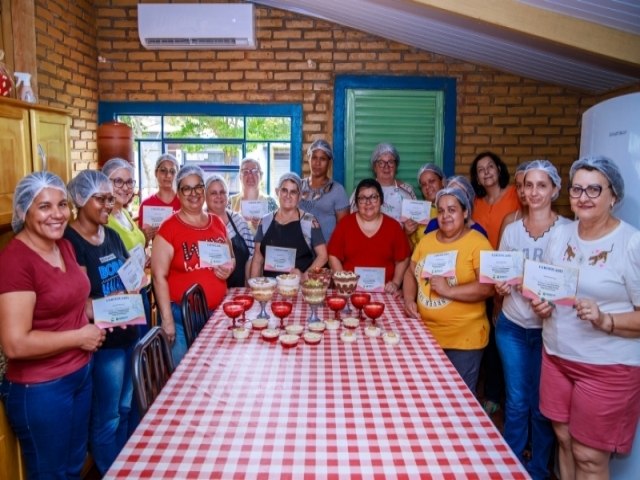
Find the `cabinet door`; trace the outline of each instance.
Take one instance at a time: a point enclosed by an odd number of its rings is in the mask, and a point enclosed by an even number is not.
[[[32,171],[31,158],[29,143],[29,120],[27,110],[9,105],[0,105],[0,225],[11,224],[13,195],[16,185],[24,176]]]
[[[34,171],[46,170],[57,174],[66,183],[71,179],[70,158],[70,116],[46,111],[30,110],[31,132],[31,147]]]

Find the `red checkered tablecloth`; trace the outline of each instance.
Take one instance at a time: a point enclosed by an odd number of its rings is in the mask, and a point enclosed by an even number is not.
[[[374,299],[386,302],[386,312],[378,323],[385,329],[400,333],[401,343],[392,347],[380,339],[366,337],[361,325],[356,343],[346,344],[339,339],[340,331],[326,331],[320,345],[308,345],[303,342],[290,349],[264,341],[256,331],[245,341],[234,340],[226,326],[230,325],[221,308],[216,311],[138,427],[105,478],[135,479],[304,478],[352,478],[523,479],[530,478],[422,323],[404,316],[400,302],[384,294],[374,294]],[[310,311],[299,295],[287,323],[303,323]],[[334,314],[322,306],[320,314],[327,319]],[[250,313],[257,314],[257,303]]]

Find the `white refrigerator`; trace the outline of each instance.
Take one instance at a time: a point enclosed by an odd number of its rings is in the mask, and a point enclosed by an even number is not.
[[[580,157],[595,154],[603,155],[616,162],[622,173],[625,185],[625,198],[616,208],[615,213],[618,217],[640,229],[640,93],[633,93],[604,101],[590,108],[583,114],[580,151]],[[610,467],[612,480],[632,480],[640,478],[640,424],[637,430],[632,453],[628,456],[614,456]]]

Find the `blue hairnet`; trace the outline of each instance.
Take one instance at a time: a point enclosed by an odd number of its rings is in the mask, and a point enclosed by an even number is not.
[[[13,196],[12,229],[16,234],[23,229],[26,215],[34,200],[43,189],[47,188],[51,188],[59,190],[67,196],[67,190],[63,181],[56,175],[48,171],[34,172],[22,178],[17,185]]]
[[[572,165],[570,171],[570,182],[573,182],[573,178],[577,170],[582,169],[593,170],[597,170],[607,178],[616,197],[616,204],[622,201],[624,197],[624,181],[618,166],[611,160],[603,156],[588,156],[576,160]]]
[[[100,171],[94,170],[83,170],[69,182],[68,187],[69,194],[73,202],[78,208],[82,208],[93,195],[98,194],[102,194],[113,193],[112,183],[106,175]]]
[[[441,197],[448,195],[455,196],[462,206],[464,211],[468,213],[467,219],[469,219],[471,215],[471,208],[470,204],[469,199],[465,191],[459,188],[451,187],[447,187],[440,190],[436,195],[435,201],[437,205]]]
[[[420,180],[420,178],[423,173],[427,171],[433,172],[435,174],[442,180],[444,181],[445,177],[443,170],[438,166],[433,163],[424,163],[426,164],[422,165],[418,172],[417,177],[418,183]]]
[[[469,207],[468,209],[470,216],[473,212],[473,208],[475,197],[475,191],[469,179],[462,175],[454,175],[456,176],[449,177],[446,181],[446,186],[449,188],[457,188],[463,190],[467,196],[469,201]]]
[[[191,175],[195,175],[200,177],[202,183],[204,184],[204,180],[205,174],[201,167],[194,165],[186,165],[181,167],[177,174],[176,181],[177,185],[179,186],[182,180],[186,177]]]
[[[534,160],[529,162],[525,170],[525,179],[527,173],[532,170],[540,170],[546,173],[549,177],[554,186],[558,189],[554,195],[553,194],[552,200],[557,200],[561,186],[561,178],[556,168],[550,161],[546,160]]]
[[[281,188],[282,184],[286,181],[291,181],[295,183],[300,191],[302,188],[302,182],[301,178],[295,173],[293,172],[289,172],[284,174],[279,178],[277,186],[277,189]]]
[[[333,157],[333,152],[331,147],[328,142],[322,139],[318,139],[313,142],[307,151],[307,155],[310,159],[315,150],[320,150],[327,154],[327,155],[332,161]]]
[[[525,161],[517,165],[515,172],[514,171],[514,176],[522,171],[523,173],[531,162],[529,161]]]
[[[168,154],[163,154],[159,156],[156,162],[155,167],[155,171],[157,171],[160,166],[163,162],[167,161],[172,162],[177,171],[180,167],[178,161],[174,155],[170,154],[166,153]]]
[[[133,167],[127,160],[117,157],[116,157],[107,161],[103,166],[101,170],[108,178],[111,178],[112,173],[119,169],[125,169],[129,171],[133,178],[135,172]]]
[[[389,143],[379,143],[375,148],[371,156],[371,167],[373,168],[377,160],[384,154],[390,154],[394,157],[397,167],[400,161],[400,157],[398,152],[395,146]]]

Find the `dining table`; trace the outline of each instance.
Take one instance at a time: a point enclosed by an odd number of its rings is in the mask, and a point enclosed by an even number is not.
[[[263,339],[260,331],[252,330],[247,339],[237,340],[229,329],[230,321],[221,308],[216,309],[106,474],[105,479],[201,479],[350,478],[517,479],[531,478],[422,322],[405,315],[401,299],[385,293],[371,293],[372,300],[385,303],[384,313],[376,322],[383,332],[394,332],[401,341],[394,345],[385,343],[382,336],[370,337],[364,333],[371,320],[362,319],[352,343],[341,340],[345,328],[323,332],[320,344],[308,344],[301,340],[294,348]],[[293,311],[284,323],[305,325],[310,310],[300,294],[293,299]],[[239,293],[251,293],[245,289],[229,289],[225,302]],[[335,314],[323,305],[318,312],[326,320]],[[247,319],[254,318],[259,310],[257,301],[247,313]],[[281,322],[271,314],[270,327]]]

